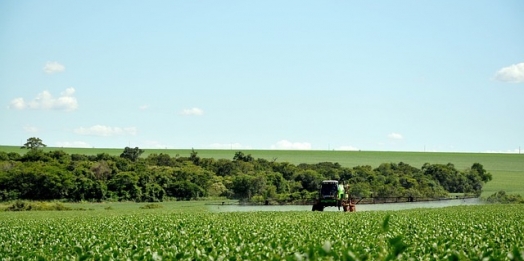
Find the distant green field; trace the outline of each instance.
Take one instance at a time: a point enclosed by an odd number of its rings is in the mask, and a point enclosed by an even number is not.
[[[515,193],[524,195],[524,154],[472,153],[417,152],[393,152],[371,151],[323,151],[311,150],[307,151],[285,150],[242,150],[246,154],[250,154],[255,158],[260,158],[282,162],[289,162],[293,164],[327,162],[337,162],[345,167],[352,167],[360,165],[368,165],[376,167],[383,163],[391,162],[396,163],[403,162],[419,168],[425,163],[442,164],[452,163],[459,169],[467,168],[477,162],[483,165],[493,176],[493,180],[485,186],[482,196],[488,196],[500,190],[504,190],[509,193]],[[89,155],[95,155],[101,153],[107,153],[111,155],[119,155],[124,149],[102,148],[58,148],[48,147],[44,150],[62,150],[67,153],[71,154],[75,153]],[[201,158],[232,159],[237,150],[195,150]],[[191,149],[145,149],[144,158],[153,153],[158,154],[162,153],[174,156],[189,157]],[[15,152],[22,154],[27,151],[15,146],[0,146],[0,151]]]

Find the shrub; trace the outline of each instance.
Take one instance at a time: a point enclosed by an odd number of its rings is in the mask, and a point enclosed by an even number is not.
[[[20,200],[16,200],[12,205],[9,206],[4,210],[9,211],[61,211],[70,210],[72,209],[68,207],[59,202],[32,202]]]
[[[486,199],[490,203],[500,203],[505,204],[520,203],[524,203],[524,200],[521,195],[517,194],[506,194],[506,192],[502,190],[493,194]]]
[[[151,203],[149,204],[145,204],[145,205],[140,207],[140,209],[154,209],[163,208],[163,206],[159,204]]]

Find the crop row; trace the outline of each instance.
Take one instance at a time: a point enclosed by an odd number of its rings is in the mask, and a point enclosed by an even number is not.
[[[211,213],[172,213],[150,210],[129,214],[90,215],[62,216],[57,212],[31,217],[20,218],[14,213],[0,213],[0,260],[206,260],[384,260],[391,259],[408,260],[413,258],[417,260],[482,260],[486,258],[497,260],[522,260],[524,256],[524,205],[496,206],[491,205],[398,211],[344,213],[336,212],[263,212]]]

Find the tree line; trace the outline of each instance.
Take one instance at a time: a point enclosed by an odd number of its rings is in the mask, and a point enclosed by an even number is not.
[[[483,185],[492,179],[491,174],[486,171],[481,164],[475,163],[469,168],[462,170],[456,169],[453,164],[424,164],[420,169],[405,163],[384,163],[375,168],[366,165],[349,168],[333,162],[322,162],[314,164],[295,164],[253,157],[241,151],[236,152],[231,159],[200,158],[194,149],[188,156],[171,156],[167,154],[152,154],[142,158],[143,149],[126,147],[118,157],[103,153],[94,155],[68,154],[60,150],[45,152],[40,148],[45,146],[32,146],[24,155],[14,152],[0,152],[0,201],[21,199],[34,200],[101,201],[123,201],[154,202],[178,199],[190,200],[190,199],[223,197],[254,202],[272,201],[282,203],[298,202],[315,197],[322,180],[341,180],[350,184],[350,193],[352,197],[424,197],[431,198],[444,197],[451,193],[468,193],[480,195]]]

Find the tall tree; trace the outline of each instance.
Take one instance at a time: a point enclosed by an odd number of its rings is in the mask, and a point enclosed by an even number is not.
[[[252,154],[245,155],[243,152],[239,151],[235,153],[233,160],[235,161],[252,162],[254,161],[254,158],[250,155]]]
[[[47,145],[43,143],[43,142],[40,138],[34,137],[30,137],[32,138],[28,138],[27,141],[21,148],[24,149],[36,150],[42,147],[47,147]]]
[[[145,150],[140,149],[137,147],[133,148],[127,147],[126,146],[124,150],[120,155],[121,158],[126,158],[134,162],[135,161],[137,160],[144,151]]]

